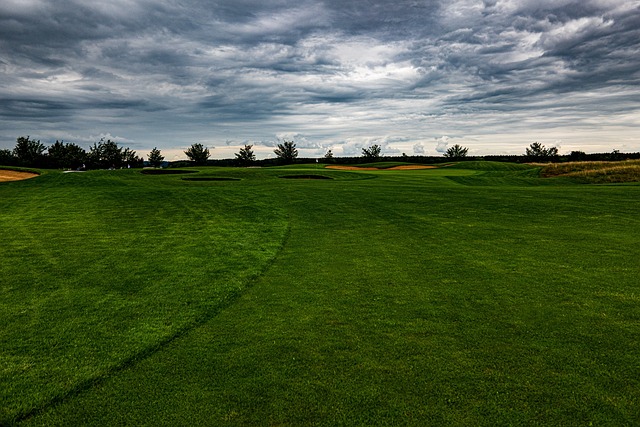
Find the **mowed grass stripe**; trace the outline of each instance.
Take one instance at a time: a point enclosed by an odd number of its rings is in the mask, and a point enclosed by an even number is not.
[[[638,282],[639,187],[527,186],[505,186],[503,178],[492,188],[462,186],[443,177],[441,171],[400,172],[366,172],[374,179],[353,181],[274,183],[260,188],[264,196],[286,211],[292,225],[288,242],[269,270],[227,310],[144,360],[99,385],[28,421],[33,424],[169,424],[406,425],[604,424],[625,425],[637,423],[640,369]]]
[[[1,420],[7,422],[26,415],[87,385],[156,348],[213,315],[241,292],[250,280],[263,270],[281,247],[288,226],[285,215],[278,215],[278,208],[252,201],[252,195],[239,192],[228,194],[222,189],[185,187],[183,183],[159,177],[147,181],[131,170],[77,174],[50,174],[28,182],[0,186],[2,205],[0,219],[2,298],[0,304],[0,323],[4,325],[0,338],[2,375],[0,380]]]

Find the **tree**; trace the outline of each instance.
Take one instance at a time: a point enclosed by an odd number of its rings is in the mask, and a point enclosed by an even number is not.
[[[535,142],[530,145],[530,147],[526,149],[526,156],[537,160],[540,159],[546,159],[552,157],[557,156],[558,152],[557,147],[552,147],[548,149],[543,145],[537,142]]]
[[[40,141],[32,140],[28,137],[18,137],[16,145],[13,150],[13,155],[21,166],[41,166],[44,162],[44,153],[46,148]]]
[[[58,168],[76,169],[80,167],[85,163],[87,154],[85,150],[76,144],[70,143],[64,143],[64,141],[57,141],[58,140],[48,148],[48,162],[51,167]]]
[[[14,165],[17,161],[11,150],[6,149],[2,149],[1,151],[0,149],[0,165],[10,166]]]
[[[570,161],[583,161],[587,159],[587,156],[585,152],[581,151],[571,151],[569,158]]]
[[[253,145],[247,145],[245,144],[244,148],[241,148],[238,153],[235,153],[236,159],[240,165],[246,166],[251,164],[256,161],[256,157],[252,149]]]
[[[371,161],[375,161],[380,159],[382,147],[377,144],[375,144],[367,148],[363,148],[362,150],[362,154],[365,159]]]
[[[127,147],[122,151],[122,164],[128,167],[141,167],[143,163],[143,159],[137,156],[135,151]]]
[[[296,148],[296,144],[292,141],[288,141],[284,140],[283,144],[278,144],[278,145],[274,152],[279,159],[285,164],[289,164],[294,162],[298,155],[298,151]]]
[[[161,155],[161,151],[155,147],[151,150],[151,151],[148,156],[148,161],[152,166],[157,168],[161,165],[164,160],[164,156]]]
[[[618,149],[614,149],[608,156],[608,160],[613,161],[619,161],[623,159],[623,156]]]
[[[210,156],[209,148],[204,147],[201,143],[193,143],[189,149],[184,152],[191,161],[198,165],[206,165],[207,161]]]
[[[85,165],[87,153],[83,148],[78,145],[73,143],[66,144],[66,155],[65,160],[67,163],[67,167],[72,168],[79,168]]]
[[[55,168],[62,168],[66,167],[65,163],[66,153],[65,145],[63,141],[61,142],[56,139],[56,142],[49,147],[47,153],[49,166]]]
[[[455,144],[454,146],[448,148],[444,154],[445,157],[456,160],[461,159],[466,157],[468,152],[468,148],[460,146],[459,144]]]
[[[117,145],[117,143],[109,139],[105,141],[102,137],[99,142],[95,143],[89,150],[87,154],[87,162],[91,168],[118,168],[122,166],[123,160],[123,149]]]
[[[333,163],[334,159],[334,157],[333,153],[331,149],[329,149],[326,153],[323,158],[324,162],[329,163]]]

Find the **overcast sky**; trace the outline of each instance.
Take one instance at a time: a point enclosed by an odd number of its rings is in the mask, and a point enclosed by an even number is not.
[[[284,139],[295,141],[303,157],[322,156],[330,148],[336,156],[360,155],[362,147],[379,144],[386,155],[415,154],[436,155],[455,143],[468,147],[470,154],[521,154],[535,140],[564,154],[576,149],[588,152],[640,152],[640,0],[98,0],[1,0],[0,5],[0,149],[14,147],[17,136],[29,135],[49,145],[57,139],[87,147],[105,136],[145,156],[156,145],[169,160],[185,158],[183,151],[195,141],[210,147],[213,158],[230,158],[244,144],[253,144],[259,158],[273,156],[273,146]]]

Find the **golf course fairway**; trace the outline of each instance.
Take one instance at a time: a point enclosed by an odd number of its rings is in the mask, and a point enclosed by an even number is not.
[[[485,162],[461,163],[453,166],[412,170],[338,170],[309,165],[267,168],[191,168],[185,174],[144,174],[139,170],[92,171],[66,174],[51,170],[29,180],[0,183],[0,425],[632,425],[640,423],[640,184],[589,185],[562,178],[539,178],[539,167]]]

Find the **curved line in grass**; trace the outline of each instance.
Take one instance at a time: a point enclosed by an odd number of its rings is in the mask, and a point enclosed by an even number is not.
[[[100,384],[116,374],[132,367],[161,350],[168,345],[216,317],[219,313],[228,308],[246,292],[270,269],[285,247],[291,234],[291,223],[288,217],[286,223],[280,244],[274,253],[272,258],[266,261],[261,269],[253,275],[246,278],[245,287],[230,292],[220,304],[196,317],[192,321],[180,327],[173,333],[129,356],[125,357],[122,361],[104,369],[104,371],[91,378],[81,381],[70,389],[52,397],[49,401],[24,412],[20,413],[9,419],[0,419],[0,425],[13,425],[28,420],[65,401],[83,393]]]

